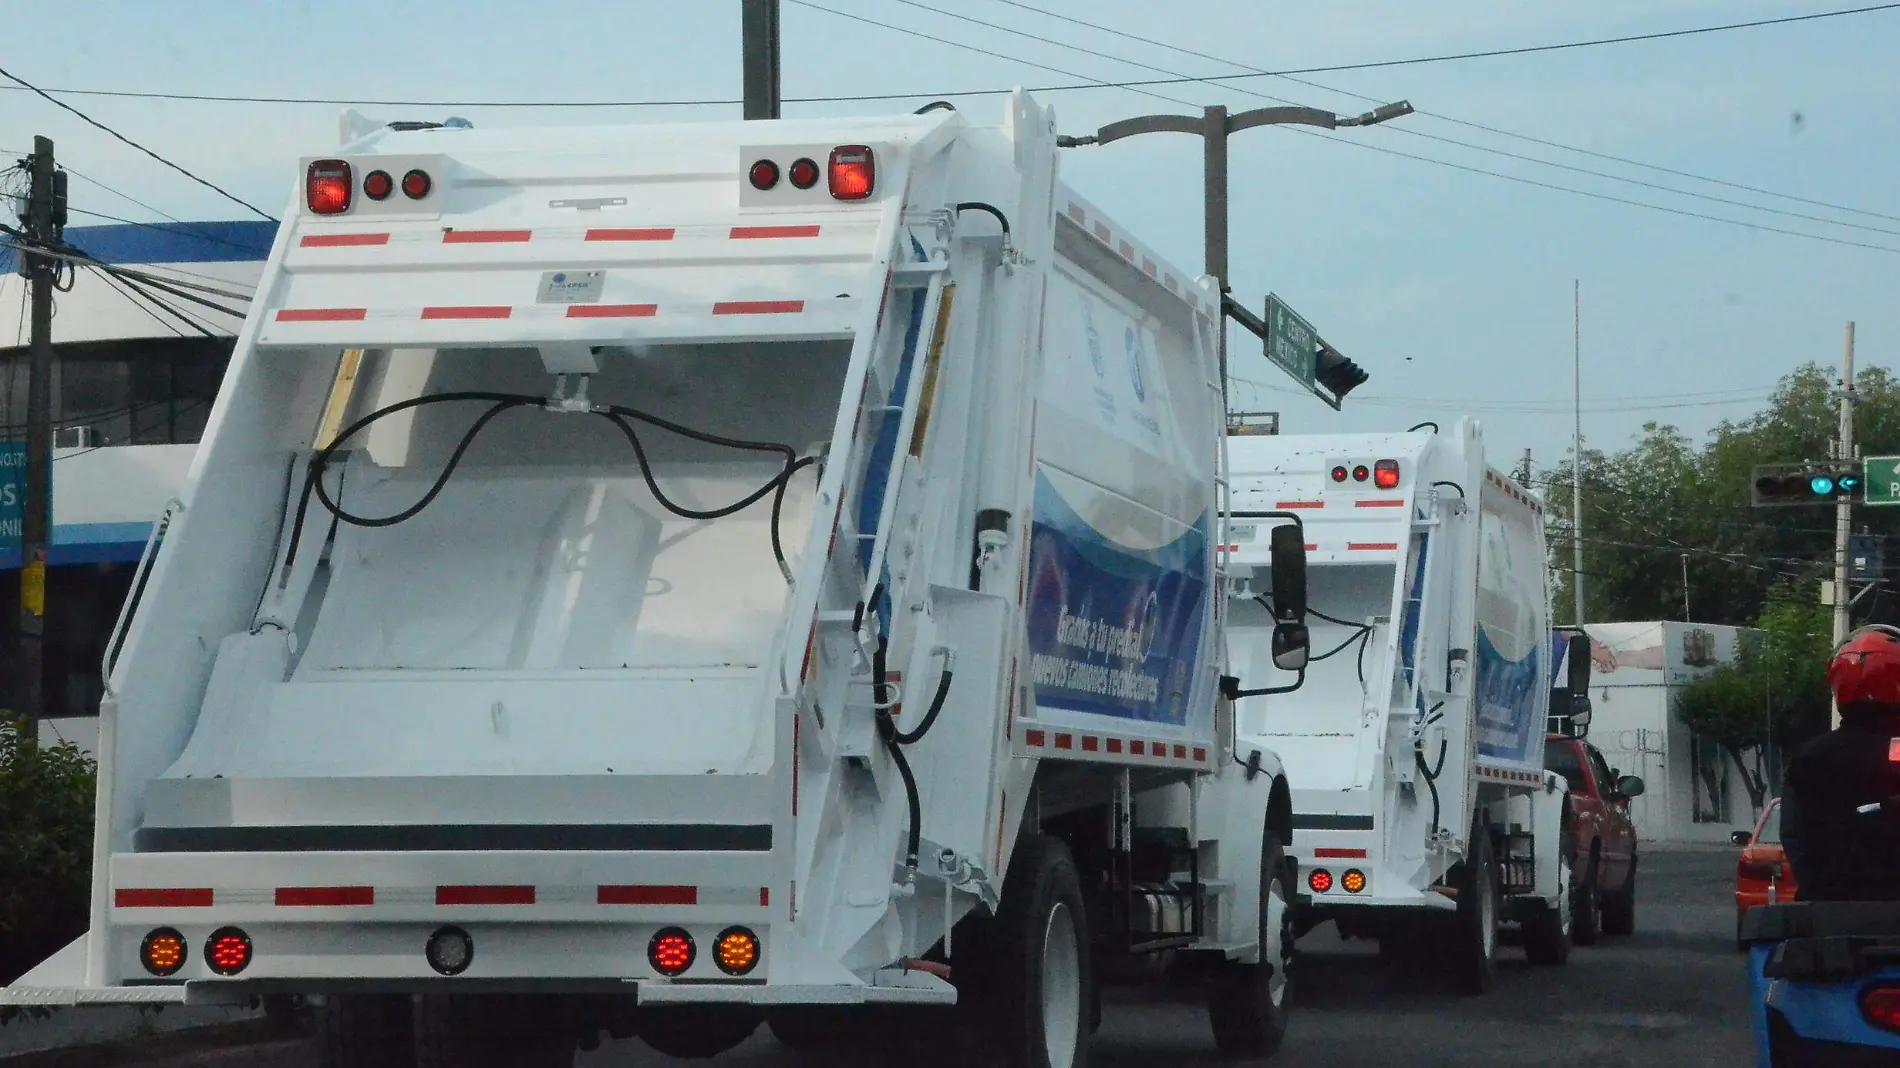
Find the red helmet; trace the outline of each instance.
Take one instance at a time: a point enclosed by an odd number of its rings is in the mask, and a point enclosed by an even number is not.
[[[1839,706],[1864,702],[1900,706],[1900,629],[1877,625],[1863,628],[1853,634],[1840,646],[1827,666],[1827,680]]]

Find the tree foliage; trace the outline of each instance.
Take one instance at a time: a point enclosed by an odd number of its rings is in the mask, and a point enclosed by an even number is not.
[[[23,739],[19,723],[0,714],[0,983],[9,982],[86,931],[88,924],[96,767],[92,761],[73,745],[37,746]]]
[[[1685,570],[1689,621],[1750,626],[1763,611],[1776,584],[1791,580],[1810,581],[1831,573],[1834,536],[1832,510],[1825,507],[1758,509],[1750,505],[1750,480],[1756,464],[1826,460],[1839,431],[1835,380],[1826,369],[1809,362],[1783,378],[1764,409],[1751,417],[1721,422],[1700,446],[1674,426],[1650,422],[1629,447],[1614,451],[1585,450],[1582,461],[1585,608],[1590,621],[1685,619]],[[1900,383],[1883,368],[1870,368],[1857,374],[1856,440],[1864,455],[1900,454]],[[1557,618],[1571,617],[1571,485],[1578,466],[1573,457],[1547,482],[1553,564],[1561,581]],[[1900,509],[1857,509],[1855,528],[1882,535],[1900,534]],[[1866,619],[1900,621],[1900,605],[1876,597],[1862,605]]]
[[[1763,806],[1770,785],[1760,750],[1770,740],[1785,748],[1798,738],[1826,728],[1830,702],[1824,674],[1831,643],[1829,611],[1819,604],[1812,584],[1789,581],[1772,586],[1750,639],[1742,643],[1735,660],[1682,687],[1676,695],[1676,716],[1698,735],[1721,748],[1735,765],[1757,811]]]

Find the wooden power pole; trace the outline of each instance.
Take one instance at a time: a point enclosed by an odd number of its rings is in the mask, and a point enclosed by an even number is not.
[[[30,345],[27,402],[26,464],[18,483],[21,494],[20,652],[18,663],[17,703],[29,745],[38,739],[38,720],[44,716],[45,561],[51,532],[52,447],[51,404],[53,295],[61,261],[52,255],[23,250],[22,260],[30,291]],[[62,242],[66,211],[65,176],[55,168],[53,141],[39,135],[30,162],[30,185],[25,222],[29,244],[39,249],[57,248]]]

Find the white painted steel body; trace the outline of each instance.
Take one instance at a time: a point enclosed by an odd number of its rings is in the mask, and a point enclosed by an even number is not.
[[[630,992],[644,1002],[949,1002],[949,983],[903,965],[943,937],[947,920],[996,901],[1042,767],[1128,769],[1160,813],[1236,772],[1215,699],[1223,655],[1214,522],[1222,440],[1212,290],[1172,269],[1057,182],[1053,114],[1019,94],[993,127],[942,111],[884,120],[364,133],[337,155],[357,169],[428,170],[435,188],[319,218],[293,199],[190,474],[108,667],[91,934],[2,993],[0,1001],[221,1000],[265,990],[439,989],[421,950],[432,929],[454,922],[474,937],[465,988]],[[332,397],[346,398],[348,421],[400,400],[458,389],[553,394],[552,370],[594,368],[588,395],[724,435],[784,442],[826,462],[790,480],[781,518],[788,576],[769,553],[770,498],[721,520],[683,519],[660,506],[620,436],[587,415],[522,407],[496,418],[427,509],[394,527],[349,526],[298,497]],[[481,405],[420,407],[374,424],[322,477],[348,510],[386,516],[421,498]],[[1254,960],[1262,819],[1286,786],[1273,755],[1211,831],[1209,947]],[[779,464],[641,427],[652,475],[672,499],[705,510],[773,479]],[[919,867],[907,870],[905,787],[878,735],[868,649],[886,632],[898,727],[914,728],[949,660],[955,673],[940,720],[909,752],[921,799]],[[747,165],[861,144],[876,152],[876,193],[862,202],[746,183]],[[736,980],[713,968],[710,941],[734,923],[760,934],[763,963]],[[142,935],[176,927],[192,949],[178,976],[155,983],[137,963]],[[256,959],[233,980],[205,968],[204,938],[229,923],[251,935]],[[699,961],[677,981],[655,974],[644,949],[668,925],[699,939]],[[981,510],[1008,512],[1007,536],[973,563]],[[1066,803],[1105,805],[1118,774],[1095,774]],[[1112,604],[1134,573],[1148,608]],[[991,216],[958,204],[989,203],[1011,220],[1006,239]]]
[[[1534,843],[1534,885],[1517,895],[1523,908],[1555,904],[1562,893],[1558,846],[1565,789],[1561,778],[1543,770],[1543,732],[1551,678],[1547,582],[1539,502],[1487,466],[1476,423],[1465,419],[1440,431],[1429,424],[1410,433],[1235,437],[1230,444],[1233,490],[1230,569],[1254,580],[1231,602],[1228,637],[1233,669],[1253,687],[1289,682],[1292,675],[1274,670],[1269,653],[1270,618],[1252,596],[1270,589],[1266,528],[1250,515],[1290,510],[1303,517],[1309,556],[1309,601],[1311,616],[1313,656],[1301,690],[1239,703],[1239,738],[1278,752],[1299,774],[1292,796],[1301,891],[1322,916],[1344,909],[1452,911],[1455,899],[1436,890],[1467,855],[1474,822],[1500,837],[1515,829]],[[1381,489],[1376,471],[1379,460],[1397,461],[1398,482]],[[1343,885],[1348,871],[1362,873],[1365,886],[1355,894]],[[1316,868],[1332,876],[1321,892],[1308,879]],[[1502,861],[1507,842],[1499,837],[1494,852]]]

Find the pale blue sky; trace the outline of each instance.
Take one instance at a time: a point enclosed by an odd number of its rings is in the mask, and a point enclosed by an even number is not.
[[[1888,252],[1834,245],[1584,198],[1269,129],[1233,139],[1233,286],[1252,305],[1273,288],[1374,376],[1338,415],[1309,398],[1263,392],[1258,406],[1282,410],[1287,432],[1388,428],[1475,411],[1502,466],[1528,445],[1542,466],[1558,461],[1569,440],[1572,278],[1582,279],[1586,435],[1596,445],[1620,444],[1648,417],[1696,431],[1753,410],[1779,376],[1804,358],[1838,362],[1844,321],[1858,320],[1860,363],[1890,365],[1900,333],[1900,114],[1900,11],[1595,49],[1311,76],[1327,86],[1606,153],[1889,216],[1851,215],[1528,144],[1421,115],[1336,137],[1583,190],[1893,248]],[[468,100],[736,98],[740,91],[738,0],[537,5],[455,0],[283,2],[67,0],[10,9],[1,66],[48,87],[264,95]],[[1031,0],[1033,5],[1264,69],[1289,69],[1647,32],[1852,7],[1844,0],[1450,0],[1427,6],[1398,0],[1173,0]],[[1024,30],[1038,39],[1010,36],[889,0],[818,0],[827,6],[1064,69],[1078,79],[868,26],[785,0],[784,94],[915,93],[891,104],[787,105],[787,115],[907,109],[945,91],[1158,76],[1153,71],[1059,48],[1059,40],[1195,76],[1235,69],[1062,23],[996,0],[934,0],[931,5]],[[73,104],[275,214],[289,197],[296,156],[336,144],[338,107],[69,98]],[[1065,178],[1186,270],[1201,266],[1199,141],[1161,135],[1064,155]],[[24,149],[35,132],[55,137],[60,160],[181,218],[244,218],[242,210],[26,93],[0,92],[0,148]],[[1877,228],[1829,226],[1619,183],[1422,139],[1402,131],[1429,133],[1664,185]],[[725,107],[571,110],[456,108],[479,125],[670,120],[738,112]],[[1065,132],[1178,105],[1118,89],[1052,94]],[[1272,78],[1239,86],[1348,113],[1365,106],[1349,97]],[[1181,86],[1155,90],[1195,104],[1261,105],[1239,87]],[[76,181],[73,205],[145,221],[152,213]],[[1235,374],[1278,381],[1244,334],[1235,336]],[[441,118],[435,109],[367,108],[377,117]],[[1002,106],[991,96],[958,101],[986,120]]]

